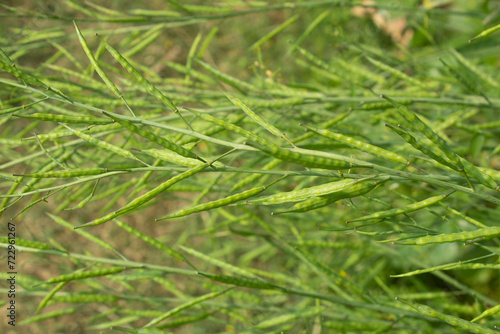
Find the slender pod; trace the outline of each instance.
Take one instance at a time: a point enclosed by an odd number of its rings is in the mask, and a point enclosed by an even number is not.
[[[339,181],[331,182],[298,190],[294,190],[289,192],[283,192],[255,199],[250,201],[247,201],[243,204],[260,205],[272,205],[293,202],[299,202],[318,197],[327,195],[346,190],[357,181],[353,179],[344,179]]]
[[[162,321],[180,312],[185,309],[189,308],[204,301],[215,298],[223,294],[232,289],[233,288],[227,289],[217,292],[213,292],[194,299],[181,305],[171,309],[167,312],[158,317],[153,319],[142,328],[147,328],[157,324]]]
[[[35,249],[52,249],[53,247],[49,244],[36,241],[18,238],[17,235],[15,241],[16,245],[27,247]],[[8,244],[10,239],[6,236],[0,236],[0,243],[4,243]]]
[[[40,87],[48,91],[50,91],[60,96],[66,101],[72,103],[62,92],[47,85],[34,76],[26,73],[18,69],[16,65],[12,61],[8,55],[0,48],[0,68],[4,69],[7,72],[21,80],[25,85],[30,84],[35,86]]]
[[[449,51],[461,65],[467,68],[470,72],[475,74],[476,75],[490,86],[495,88],[496,89],[500,89],[500,84],[489,76],[488,74],[482,71],[459,53],[455,49],[451,48]]]
[[[244,187],[249,184],[251,184],[256,181],[260,178],[266,177],[256,173],[257,174],[252,174],[244,178],[235,184],[230,191],[230,193],[231,193]],[[278,159],[273,159],[268,163],[262,167],[262,170],[272,170],[276,167],[281,163],[282,163],[282,160]]]
[[[321,306],[315,307],[309,307],[304,310],[282,314],[262,321],[253,327],[261,330],[270,327],[275,327],[281,325],[294,319],[304,319],[318,315],[326,311],[328,308]]]
[[[469,110],[462,110],[446,116],[446,119],[444,120],[440,123],[436,125],[435,130],[437,131],[441,131],[456,124],[457,123],[462,122],[472,117],[478,113],[480,109],[473,109]],[[477,125],[473,127],[477,129]],[[498,122],[499,124],[500,126],[500,122]]]
[[[204,312],[202,313],[196,313],[191,316],[179,316],[165,324],[160,326],[162,329],[167,328],[174,328],[182,326],[188,324],[193,323],[197,323],[213,315],[213,312]],[[166,333],[163,330],[154,328],[148,329],[144,328],[139,330],[138,334],[162,334]],[[146,330],[146,333],[141,331]]]
[[[101,125],[112,123],[111,121],[106,119],[90,116],[76,116],[60,115],[52,114],[36,113],[27,115],[19,114],[13,114],[13,116],[25,118],[30,118],[45,121],[71,123],[96,124]]]
[[[284,161],[296,163],[307,167],[320,168],[332,170],[347,169],[357,167],[352,164],[341,160],[337,160],[324,157],[315,156],[302,154],[285,149],[283,149],[276,145],[269,143],[268,142],[266,146],[256,142],[257,143],[247,143],[247,145],[254,147],[276,158]]]
[[[169,61],[162,61],[162,63],[171,68],[179,72],[187,75],[189,73],[190,76],[199,80],[199,81],[207,83],[212,84],[215,82],[211,77],[200,72],[192,68],[188,68],[184,65],[177,63]]]
[[[335,64],[337,68],[339,68],[354,77],[360,82],[369,80],[379,84],[385,85],[387,81],[385,77],[376,73],[371,69],[365,67],[361,64],[353,61],[350,59],[347,61],[339,57],[334,57],[331,59],[329,59],[330,64]]]
[[[426,137],[436,146],[437,146],[450,162],[460,169],[464,169],[459,156],[449,147],[447,143],[428,126],[413,112],[407,107],[386,96],[382,95],[381,97],[385,99],[394,105],[408,122],[409,126],[414,130],[422,134]]]
[[[57,276],[50,279],[44,282],[38,284],[36,285],[55,283],[72,281],[73,280],[77,280],[89,278],[99,277],[108,275],[112,275],[120,273],[127,268],[124,267],[109,267],[111,268],[106,268],[95,270],[84,271],[80,271],[70,274]]]
[[[428,89],[429,87],[427,84],[420,81],[396,69],[385,64],[370,57],[366,56],[364,57],[374,65],[383,71],[384,71],[388,72],[397,77],[409,83],[414,85],[419,86],[425,89]]]
[[[334,195],[315,197],[306,200],[298,203],[294,205],[290,208],[286,210],[280,211],[275,212],[275,211],[271,212],[271,215],[276,215],[286,213],[290,213],[305,212],[313,210],[327,206],[339,200],[339,196],[335,193]]]
[[[384,333],[388,333],[394,325],[391,323],[388,324],[387,321],[383,322],[380,320],[376,320],[368,321],[365,319],[361,320],[347,321],[346,320],[336,321],[328,321],[322,322],[322,326],[335,330],[335,332],[343,333],[348,332],[370,332],[375,334]]]
[[[428,306],[416,303],[410,303],[396,297],[396,300],[400,301],[408,305],[414,309],[419,313],[426,316],[433,318],[442,320],[451,325],[462,329],[472,333],[485,334],[498,334],[498,332],[481,325],[473,323],[457,317],[452,316],[439,312]]]
[[[24,319],[17,324],[19,326],[23,326],[34,323],[49,319],[52,319],[71,314],[75,313],[78,309],[77,307],[71,307],[69,308],[65,308],[61,310],[58,310],[47,312],[46,313]]]
[[[256,91],[257,89],[252,85],[246,82],[233,77],[216,69],[210,65],[196,58],[195,57],[195,61],[211,74],[215,76],[218,79],[232,87],[236,89],[243,94],[245,93],[245,90]]]
[[[182,249],[187,253],[198,258],[203,261],[214,265],[226,270],[234,273],[238,275],[253,279],[258,279],[258,276],[257,276],[248,270],[225,262],[197,251],[191,248],[186,247],[182,246],[178,246]]]
[[[256,50],[263,44],[279,33],[287,27],[295,22],[299,17],[298,15],[294,15],[281,24],[270,32],[265,35],[249,47],[248,50]]]
[[[94,220],[88,223],[75,227],[76,228],[99,225],[124,214],[135,209],[140,206],[148,202],[173,185],[178,182],[182,180],[190,177],[202,171],[207,168],[210,164],[202,164],[202,165],[195,167],[184,172],[178,175],[173,177],[145,194],[138,197],[133,200],[117,211],[111,213],[103,217]]]
[[[58,131],[52,131],[52,132],[35,136],[23,138],[22,141],[35,140],[37,136],[40,141],[54,140],[61,137],[73,135],[74,133],[68,130],[60,130]],[[86,132],[87,134],[92,133],[108,134],[120,129],[120,124],[109,124],[107,125],[99,125],[91,127]]]
[[[397,215],[402,214],[413,212],[419,210],[437,203],[443,200],[451,194],[450,192],[449,194],[434,196],[426,199],[422,201],[410,204],[401,208],[399,208],[383,211],[378,212],[365,216],[353,219],[346,222],[347,223],[370,220],[375,219],[382,219],[392,217]]]
[[[161,160],[167,162],[183,166],[191,167],[195,167],[203,164],[203,162],[199,160],[186,157],[178,154],[169,150],[148,149],[146,150],[140,150],[141,153],[144,153]],[[215,161],[212,166],[219,167],[226,167],[223,163]]]
[[[130,122],[126,120],[115,117],[110,114],[106,112],[102,112],[107,116],[111,118],[115,121],[124,127],[137,134],[151,141],[156,143],[161,146],[178,154],[185,157],[199,160],[204,162],[206,162],[192,152],[177,144],[157,135],[152,132],[145,129],[137,126]]]
[[[113,303],[118,301],[118,297],[114,295],[104,294],[93,294],[81,293],[79,294],[69,294],[65,295],[55,296],[52,299],[53,302],[64,303]]]
[[[76,230],[75,232],[80,235],[84,237],[97,245],[102,247],[115,253],[119,256],[124,260],[126,260],[126,258],[114,247],[110,244],[105,241],[101,238],[97,237],[90,233],[86,231],[82,230]],[[57,216],[47,213],[49,217],[57,223],[69,229],[73,229],[73,225],[72,224]]]
[[[331,204],[343,199],[357,197],[365,194],[371,191],[376,188],[379,184],[386,181],[373,182],[368,180],[372,178],[368,178],[354,183],[350,186],[343,190],[334,193],[329,195],[317,197],[313,197],[302,202],[296,204],[289,209],[277,212],[272,212],[272,215],[280,214],[284,213],[301,212],[305,212],[320,208]]]
[[[253,120],[275,136],[284,138],[292,144],[285,135],[285,134],[258,115],[244,104],[242,101],[226,93],[226,97],[235,105],[239,107]]]
[[[15,176],[21,176],[35,178],[68,178],[84,176],[93,175],[97,175],[109,172],[108,168],[82,168],[80,169],[74,169],[54,171],[44,172],[29,174],[12,174]],[[121,170],[117,172],[122,172]]]
[[[493,307],[486,310],[481,314],[472,320],[471,321],[471,322],[475,322],[489,316],[491,316],[499,312],[500,312],[500,305],[497,305]]]
[[[369,153],[380,158],[397,163],[407,164],[408,160],[402,156],[393,152],[389,151],[362,141],[354,139],[354,138],[337,133],[334,133],[328,130],[324,129],[318,129],[303,125],[302,126],[327,138],[333,139],[352,147],[360,150],[364,152]]]
[[[180,260],[187,262],[183,255],[173,249],[165,244],[160,242],[156,239],[144,234],[138,230],[123,222],[115,218],[115,223],[129,233],[148,243],[152,245],[158,249],[165,252],[170,255]]]
[[[283,178],[281,178],[268,185],[254,188],[240,193],[236,194],[217,200],[206,203],[200,204],[188,209],[182,209],[171,214],[154,220],[156,221],[181,217],[195,213],[211,210],[217,208],[223,207],[246,199],[254,196],[264,191],[269,187]]]
[[[449,161],[441,152],[438,148],[425,140],[418,140],[408,131],[401,126],[395,127],[389,124],[384,125],[388,127],[404,139],[404,140],[415,148],[441,164],[446,166],[456,171],[460,171],[460,169],[454,164]]]
[[[387,102],[376,102],[374,103],[363,103],[356,109],[367,110],[379,110],[392,108],[394,107],[391,103]],[[413,104],[413,100],[398,100],[398,102],[405,105],[409,105]]]
[[[481,95],[491,106],[491,102],[485,93],[485,88],[482,80],[473,80],[478,78],[476,73],[472,72],[469,68],[465,66],[460,62],[458,62],[458,68],[453,67],[441,58],[438,58],[441,62],[447,69],[450,74],[460,83],[467,89],[474,94]]]
[[[210,137],[214,135],[223,131],[224,131],[224,128],[220,126],[212,126],[211,124],[207,124],[208,126],[200,130],[197,130],[198,133],[208,137]],[[199,141],[199,138],[195,137],[187,137],[178,141],[176,142],[180,145],[183,145]],[[247,115],[236,115],[236,117],[231,117],[231,114],[229,118],[229,123],[235,125],[241,122],[246,116]]]
[[[217,275],[199,272],[198,271],[198,275],[208,278],[211,280],[219,282],[226,284],[235,285],[235,286],[244,287],[256,289],[281,289],[280,287],[262,280],[245,278],[243,277],[239,277],[224,275]]]
[[[66,211],[67,210],[72,210],[82,208],[92,199],[94,195],[98,185],[99,181],[99,179],[97,179],[89,195],[82,200],[76,205],[70,208],[66,208],[66,203],[62,204]],[[55,210],[59,210],[59,208]],[[81,188],[84,189],[86,188]]]
[[[484,263],[470,263],[473,261],[487,257],[496,256],[493,253],[488,255],[478,258],[452,263],[445,264],[423,269],[416,270],[401,274],[394,275],[390,275],[390,277],[397,278],[413,276],[431,272],[447,270],[458,270],[462,269],[466,270],[475,269],[500,269],[500,264]]]
[[[220,126],[230,131],[234,132],[263,145],[271,145],[268,141],[256,135],[252,132],[246,130],[236,125],[218,119],[206,113],[202,113],[192,109],[184,108],[194,114],[198,117],[204,120],[209,122]]]
[[[462,163],[463,164],[465,173],[478,181],[485,186],[490,188],[492,189],[499,190],[500,188],[492,177],[486,173],[485,173],[480,169],[476,166],[468,161],[462,158],[460,158]]]
[[[487,239],[495,237],[500,235],[500,227],[489,227],[471,231],[467,231],[455,233],[447,234],[442,234],[425,236],[414,239],[396,242],[397,244],[406,245],[423,245],[441,243],[447,243],[459,241],[467,241],[481,239]]]
[[[491,28],[485,30],[480,33],[470,40],[469,39],[469,43],[474,40],[480,38],[485,37],[499,30],[500,30],[500,24],[497,25]]]
[[[144,34],[140,40],[140,42],[135,45],[130,49],[124,53],[125,58],[126,57],[131,57],[143,50],[145,48],[154,41],[160,36],[161,36],[161,32],[160,32],[164,27],[165,29],[165,25],[163,22],[152,27],[148,32]]]
[[[441,202],[439,204],[445,208],[447,210],[455,215],[456,215],[465,221],[472,224],[476,226],[476,227],[483,228],[487,227],[486,225],[473,218],[470,217],[446,205]]]
[[[69,130],[74,134],[90,143],[128,159],[132,159],[138,161],[147,166],[149,165],[136,157],[129,151],[109,143],[105,141],[99,140],[89,135],[84,133],[81,131],[75,130],[71,128],[64,124],[60,123],[60,124]]]
[[[92,53],[83,35],[79,29],[75,21],[73,19],[73,23],[80,43],[92,65],[98,74],[112,92],[123,101],[133,116],[135,117],[134,113],[126,101],[121,93],[118,89],[102,69]]]
[[[267,99],[247,97],[240,97],[239,99],[245,104],[253,107],[272,108],[283,108],[289,106],[302,104],[304,102],[304,98],[300,97],[281,98]]]
[[[291,46],[289,50],[287,52],[287,56],[288,56],[298,48],[299,48],[300,44],[307,38],[318,25],[331,14],[333,8],[328,8],[330,9],[322,11],[306,28],[305,28],[303,32]]]
[[[201,33],[198,33],[194,40],[188,53],[186,64],[187,74],[186,72],[185,80],[188,84],[190,81],[190,74],[192,66],[192,61],[195,56],[196,51],[201,41],[202,35]]]
[[[174,103],[152,84],[136,69],[116,50],[99,36],[98,36],[101,41],[110,54],[120,63],[122,67],[130,73],[137,81],[140,84],[150,93],[163,103],[168,107],[177,114],[178,110]]]
[[[56,293],[65,286],[68,282],[60,282],[48,293],[40,303],[35,313],[37,313],[42,310]]]

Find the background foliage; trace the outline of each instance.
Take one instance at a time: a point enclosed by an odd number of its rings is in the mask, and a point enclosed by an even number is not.
[[[499,323],[499,197],[500,174],[498,36],[493,30],[470,42],[475,36],[499,23],[499,6],[491,1],[432,2],[428,1],[307,1],[133,2],[7,1],[0,6],[0,116],[0,157],[3,282],[7,279],[8,228],[15,224],[17,329],[30,333],[61,332],[198,333],[357,332],[420,333],[494,332]],[[318,207],[312,211],[277,214],[311,202]],[[205,203],[193,213],[176,219],[167,215]],[[2,288],[2,309],[6,309],[8,288]],[[3,318],[0,328],[14,332]],[[364,217],[379,212],[383,217]]]

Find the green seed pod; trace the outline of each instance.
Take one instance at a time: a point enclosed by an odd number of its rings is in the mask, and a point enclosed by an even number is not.
[[[383,322],[379,320],[365,321],[367,320],[359,321],[348,321],[342,320],[340,321],[331,321],[323,322],[322,325],[327,328],[333,329],[337,332],[343,333],[344,332],[365,332],[380,333],[389,332],[389,331],[393,325],[392,323]]]
[[[126,158],[135,160],[147,165],[147,164],[136,157],[129,151],[104,141],[95,138],[89,135],[77,130],[75,130],[61,123],[60,123],[74,134],[79,137],[97,146],[121,156]]]
[[[25,118],[37,119],[38,120],[55,122],[72,123],[80,123],[98,125],[108,124],[112,122],[107,119],[89,116],[74,116],[62,115],[50,114],[34,113],[27,115],[17,114],[13,114],[13,116]]]
[[[84,271],[79,271],[72,274],[58,276],[36,285],[64,282],[89,278],[95,277],[99,277],[108,275],[112,275],[120,273],[126,268],[124,267],[112,267],[103,269]]]
[[[215,275],[206,273],[198,272],[198,275],[209,278],[211,280],[223,283],[242,287],[246,287],[256,289],[280,289],[280,287],[262,280],[245,278],[241,277],[237,277],[225,275]]]
[[[427,89],[430,87],[428,85],[410,76],[409,76],[402,72],[383,63],[367,56],[365,56],[365,58],[377,67],[383,71],[389,72],[390,73],[396,77],[397,77],[411,84]]]
[[[162,329],[165,328],[173,328],[192,323],[200,321],[205,319],[212,315],[212,312],[206,312],[202,313],[190,316],[176,317],[175,320],[172,320],[167,323],[160,326]],[[161,333],[160,332],[156,333],[151,332],[151,334],[164,334],[163,330]],[[141,332],[137,334],[147,334],[149,333],[144,333]]]
[[[469,322],[460,318],[444,314],[433,309],[429,306],[415,303],[410,303],[396,297],[396,299],[412,307],[419,313],[426,316],[433,318],[442,320],[451,325],[462,329],[471,333],[486,334],[497,334],[499,333],[481,325]]]
[[[98,36],[101,41],[111,55],[120,63],[122,67],[126,70],[133,76],[134,76],[138,83],[142,85],[148,92],[154,96],[172,110],[173,112],[177,113],[178,111],[176,106],[159,90],[152,84],[138,71],[125,59],[122,55],[99,36]]]
[[[269,143],[265,140],[251,132],[244,129],[236,125],[218,119],[206,113],[202,113],[191,109],[187,109],[192,113],[204,120],[222,127],[228,130],[239,134],[245,137],[263,145],[268,145]]]
[[[500,188],[492,177],[486,173],[482,172],[482,170],[468,161],[462,158],[460,158],[461,161],[464,167],[464,170],[467,175],[470,176],[478,181],[485,186],[490,188],[492,189],[499,190]]]
[[[157,324],[162,321],[180,312],[185,309],[189,308],[204,301],[215,298],[229,291],[228,289],[222,291],[210,293],[194,299],[190,301],[172,309],[165,313],[160,316],[153,319],[143,327],[145,328],[150,327]]]
[[[382,182],[374,182],[369,179],[360,180],[347,187],[346,189],[339,191],[329,195],[318,197],[314,197],[304,201],[296,204],[289,209],[282,211],[276,212],[272,212],[272,215],[280,214],[284,213],[301,212],[305,212],[320,208],[331,204],[343,199],[357,197],[365,194],[371,191],[378,186]]]
[[[255,199],[250,201],[246,201],[245,204],[258,205],[272,205],[290,202],[299,202],[318,197],[327,195],[346,190],[356,182],[356,180],[350,179],[343,179],[345,180],[336,181],[302,189],[288,192],[283,192]]]
[[[196,62],[213,75],[218,79],[229,85],[234,88],[243,93],[247,90],[253,91],[257,90],[255,87],[248,83],[235,78],[231,76],[216,69],[210,65],[196,58],[195,57]]]
[[[469,43],[474,40],[480,38],[488,36],[493,33],[500,29],[500,24],[485,30],[480,33],[470,40],[469,39]]]
[[[327,307],[309,307],[304,310],[306,311],[301,311],[290,313],[282,314],[275,317],[263,321],[254,326],[255,328],[262,329],[271,327],[279,325],[290,321],[294,319],[303,319],[317,315],[327,310]]]
[[[239,107],[253,120],[267,130],[274,135],[278,137],[282,137],[283,133],[278,129],[259,116],[253,111],[249,108],[240,100],[228,94],[225,94],[228,99],[235,105]]]
[[[48,303],[54,295],[68,283],[69,282],[60,282],[48,293],[40,303],[36,311],[36,313],[37,313],[43,309]]]
[[[450,162],[460,169],[464,169],[463,168],[460,158],[448,145],[444,140],[440,137],[428,126],[413,112],[407,107],[397,102],[386,96],[382,95],[381,97],[385,99],[394,105],[400,112],[403,117],[407,120],[410,127],[417,132],[422,134],[430,140],[446,157]]]
[[[336,133],[323,129],[317,129],[306,126],[303,126],[308,129],[317,133],[327,138],[333,139],[352,147],[360,150],[364,152],[369,153],[382,159],[397,163],[407,164],[408,160],[402,156],[398,154],[394,153],[373,145],[355,139],[351,137]]]
[[[86,238],[97,245],[102,247],[115,253],[123,259],[125,259],[125,257],[119,252],[110,244],[105,241],[101,238],[97,237],[90,233],[86,231],[81,230],[77,230],[76,233]],[[57,223],[71,230],[73,230],[73,225],[69,222],[57,216],[47,213],[49,217]]]
[[[347,223],[370,220],[375,219],[382,219],[392,217],[397,215],[402,214],[413,212],[419,210],[437,203],[441,201],[451,194],[447,194],[445,195],[440,195],[428,198],[422,201],[410,204],[401,208],[398,208],[379,212],[358,218],[347,221]]]
[[[436,146],[426,140],[417,140],[410,132],[406,130],[401,126],[395,127],[386,123],[385,125],[402,137],[406,142],[410,144],[415,148],[433,159],[441,164],[446,166],[456,171],[461,171],[458,167],[447,159]]]
[[[136,208],[148,202],[154,198],[174,184],[182,180],[190,177],[202,171],[208,167],[208,164],[202,164],[202,165],[195,167],[184,172],[172,178],[161,184],[152,190],[143,195],[136,198],[120,209],[105,216],[92,221],[86,224],[75,227],[75,228],[79,228],[89,226],[99,225],[135,209]]]
[[[183,261],[187,261],[186,260],[183,255],[179,253],[170,247],[165,244],[160,242],[154,238],[144,234],[136,229],[132,227],[117,219],[115,219],[115,223],[122,228],[127,231],[127,232],[136,236],[142,240],[152,245],[158,249],[165,252],[170,255],[174,257]]]
[[[72,102],[58,90],[55,89],[47,85],[35,77],[20,70],[17,67],[3,50],[0,47],[0,68],[4,69],[5,71],[18,78],[27,86],[27,84],[31,84],[35,86],[39,87],[52,92],[60,96],[66,100]]]
[[[279,179],[270,184],[266,186],[257,187],[246,191],[217,200],[206,203],[200,204],[188,209],[183,209],[169,215],[156,219],[155,221],[181,217],[195,213],[211,210],[217,208],[223,207],[231,204],[239,202],[246,199],[254,196],[264,191],[273,184],[277,182],[282,179]]]
[[[258,279],[258,277],[251,272],[247,270],[227,263],[202,253],[190,248],[182,246],[178,246],[187,253],[200,259],[205,262],[210,263],[221,268],[234,273],[238,275],[248,277],[246,278]]]
[[[450,52],[461,65],[465,67],[472,73],[477,76],[491,87],[495,88],[496,89],[500,89],[500,85],[497,81],[493,79],[486,73],[485,73],[460,54],[460,53],[453,49],[449,49]]]
[[[423,245],[439,243],[447,243],[459,241],[467,241],[479,239],[487,239],[495,237],[500,235],[500,227],[487,227],[489,228],[484,228],[473,231],[469,231],[447,234],[442,234],[425,236],[414,239],[402,241],[397,242],[397,244],[408,245]]]
[[[359,108],[359,109],[364,110],[380,110],[392,108],[394,107],[391,103],[387,102],[378,102],[374,103],[363,103]],[[410,105],[414,102],[411,100],[399,100],[398,102],[405,105]]]
[[[58,318],[58,317],[74,313],[79,309],[75,307],[72,308],[66,308],[62,310],[58,310],[49,312],[39,315],[33,317],[27,318],[19,322],[18,326],[23,326],[34,323],[42,321],[48,319]]]
[[[500,305],[497,305],[493,307],[484,311],[483,313],[472,320],[471,321],[471,322],[475,322],[484,318],[495,314],[499,312],[500,312]]]
[[[147,149],[149,150],[142,150],[139,152],[145,153],[151,156],[166,162],[188,167],[194,167],[202,165],[203,163],[202,161],[195,159],[188,158],[180,155],[169,150]],[[212,166],[219,167],[225,167],[225,165],[219,162],[214,162]]]
[[[240,100],[245,104],[253,107],[270,108],[278,108],[276,109],[283,108],[289,106],[302,104],[305,98],[299,97],[295,97],[276,99],[266,99],[258,98],[244,97],[240,97]]]
[[[264,180],[267,180],[267,176],[256,173],[248,176],[244,178],[234,185],[230,192],[231,193],[240,189],[244,187],[249,184],[251,184],[255,182],[259,179],[261,179],[264,183]],[[282,160],[277,159],[273,159],[268,163],[262,167],[262,170],[271,170],[278,166],[282,161]]]
[[[107,168],[84,168],[82,169],[74,169],[55,171],[45,172],[30,174],[12,174],[15,176],[22,176],[36,178],[68,178],[84,176],[93,175],[97,175],[109,172]]]
[[[332,170],[347,169],[356,167],[346,162],[341,160],[336,160],[323,157],[314,156],[301,154],[300,153],[280,148],[280,147],[270,143],[266,143],[266,145],[262,145],[261,143],[247,143],[247,145],[254,147],[278,159],[285,161],[296,163],[306,167],[320,168]]]
[[[118,301],[117,297],[113,295],[97,294],[68,294],[70,295],[54,296],[52,300],[53,303],[59,302],[64,303],[112,303]]]
[[[137,126],[130,122],[126,120],[115,117],[108,113],[105,112],[103,113],[126,128],[133,132],[137,134],[170,150],[184,157],[201,160],[197,155],[190,151],[162,137],[158,136],[152,132]]]
[[[135,116],[133,112],[130,108],[123,96],[116,86],[113,83],[102,69],[92,53],[84,37],[78,27],[75,21],[73,21],[74,26],[81,45],[94,68],[98,74],[112,92],[123,101],[130,111],[135,118]]]

